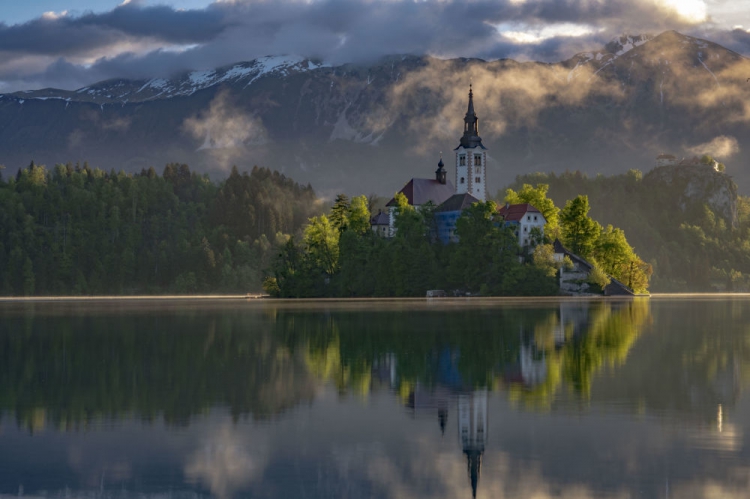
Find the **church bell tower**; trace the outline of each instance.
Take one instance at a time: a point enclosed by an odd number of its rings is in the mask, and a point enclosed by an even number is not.
[[[487,149],[482,143],[478,128],[478,118],[474,110],[473,95],[473,90],[470,83],[469,99],[467,112],[464,118],[464,130],[459,146],[455,149],[456,157],[456,194],[468,193],[481,201],[486,201],[487,197],[486,182],[486,171]]]

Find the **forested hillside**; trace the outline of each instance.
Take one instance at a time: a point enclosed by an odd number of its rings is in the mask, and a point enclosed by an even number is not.
[[[250,172],[241,174],[234,168],[228,178],[218,184],[194,172],[186,164],[167,164],[161,176],[152,168],[133,174],[91,168],[87,165],[57,165],[51,170],[33,163],[13,177],[0,180],[0,271],[0,294],[5,295],[61,295],[211,292],[244,292],[260,290],[261,270],[267,266],[275,244],[281,244],[314,214],[319,204],[312,187],[300,185],[275,171],[256,167]]]
[[[602,224],[611,224],[624,230],[630,243],[642,258],[653,266],[651,291],[746,291],[750,289],[750,198],[738,195],[736,186],[729,175],[715,171],[706,165],[658,167],[644,175],[636,169],[621,175],[590,177],[580,172],[521,175],[510,188],[518,191],[524,184],[549,184],[548,196],[558,205],[579,194],[587,195],[591,206],[590,216]],[[503,189],[497,196],[501,200],[506,193]]]

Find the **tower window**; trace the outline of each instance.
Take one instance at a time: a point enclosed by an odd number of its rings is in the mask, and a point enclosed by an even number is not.
[[[481,177],[476,177],[475,180],[476,183],[481,183]]]
[[[466,183],[465,182],[465,178],[463,177],[461,177],[460,182],[462,184]]]
[[[460,155],[459,158],[459,166],[466,166],[466,156],[464,155]]]
[[[481,155],[474,155],[474,164],[477,165],[481,165]]]

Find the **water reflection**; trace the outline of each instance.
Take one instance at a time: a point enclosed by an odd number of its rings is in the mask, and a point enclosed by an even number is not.
[[[382,385],[384,377],[402,399],[409,396],[416,384],[473,387],[508,391],[510,397],[527,405],[548,409],[562,383],[567,383],[584,398],[589,396],[592,375],[604,364],[615,365],[623,361],[648,318],[648,302],[582,303],[540,308],[461,309],[448,311],[420,310],[410,313],[385,309],[351,311],[331,309],[318,311],[281,309],[211,311],[186,309],[164,314],[153,312],[134,314],[126,310],[94,315],[28,314],[6,317],[0,325],[0,408],[15,415],[19,424],[33,433],[48,425],[62,430],[81,428],[98,419],[133,415],[148,422],[160,418],[172,425],[185,425],[194,417],[217,405],[228,407],[235,417],[267,418],[314,398],[321,382],[333,382],[341,393],[367,394]]]
[[[666,484],[689,497],[688,483],[705,492],[711,486],[740,498],[744,484],[727,478],[748,469],[741,401],[750,358],[750,304],[639,302],[558,302],[510,305],[497,302],[475,306],[430,305],[292,306],[270,303],[220,307],[121,309],[93,312],[33,309],[31,313],[5,313],[0,324],[0,447],[22,449],[19,455],[0,455],[0,493],[16,493],[21,482],[26,492],[118,488],[145,495],[186,489],[225,498],[251,495],[265,497],[554,497],[664,496]]]

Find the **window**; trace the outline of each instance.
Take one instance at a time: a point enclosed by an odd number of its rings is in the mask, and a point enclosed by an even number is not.
[[[531,216],[527,216],[527,221],[530,221],[531,220]]]
[[[481,165],[481,155],[477,155],[479,154],[475,155],[474,156],[474,165]]]
[[[523,229],[524,233],[528,232],[528,227],[524,227]]]
[[[466,183],[465,182],[465,181],[464,177],[461,177],[460,182],[462,184]]]
[[[466,166],[466,156],[464,155],[460,155],[459,158],[459,166]]]
[[[481,183],[481,177],[476,177],[475,179],[475,183]]]
[[[534,221],[537,221],[537,216],[534,216]]]

